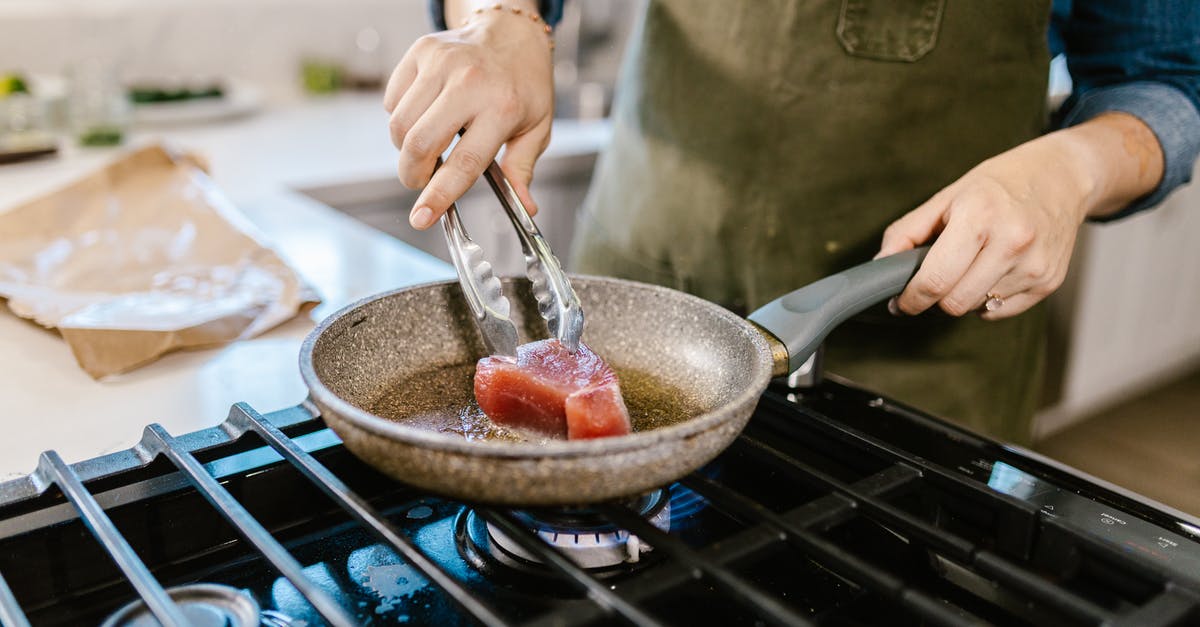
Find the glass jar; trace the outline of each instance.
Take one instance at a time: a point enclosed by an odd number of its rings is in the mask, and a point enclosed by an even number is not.
[[[69,128],[79,144],[85,146],[110,146],[119,144],[123,141],[131,121],[132,109],[128,94],[117,78],[117,73],[111,65],[98,62],[90,62],[77,66],[71,74],[68,108]]]

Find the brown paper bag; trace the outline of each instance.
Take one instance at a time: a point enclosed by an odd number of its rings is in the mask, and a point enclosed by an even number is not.
[[[318,303],[316,295],[276,253],[263,244],[254,227],[230,203],[193,161],[172,155],[158,145],[135,151],[62,189],[0,214],[0,294],[14,313],[60,332],[82,368],[95,378],[131,370],[173,350],[215,345],[260,334]]]

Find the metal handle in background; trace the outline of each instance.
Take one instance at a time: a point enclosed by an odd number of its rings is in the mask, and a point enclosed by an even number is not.
[[[774,336],[786,346],[788,357],[788,373],[796,370],[809,358],[833,328],[850,317],[877,303],[900,293],[920,266],[929,248],[920,247],[860,265],[822,279],[783,296],[763,306],[748,316],[749,320]]]
[[[582,306],[559,262],[498,164],[494,160],[485,171],[485,177],[502,204],[517,232],[526,261],[526,275],[530,279],[539,312],[546,321],[550,333],[565,345],[571,353],[577,351],[584,324]]]
[[[510,318],[510,303],[504,294],[499,279],[494,275],[491,264],[484,258],[482,248],[469,237],[459,217],[456,204],[451,204],[441,220],[451,259],[456,269],[462,290],[487,349],[490,354],[517,357],[518,331]]]

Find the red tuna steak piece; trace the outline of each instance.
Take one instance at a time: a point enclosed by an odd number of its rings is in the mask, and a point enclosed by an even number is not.
[[[614,378],[612,382],[580,390],[568,396],[565,402],[565,410],[568,439],[585,439],[627,434],[631,431],[630,420],[617,382]]]
[[[559,341],[551,339],[526,344],[519,347],[516,361],[503,357],[489,356],[478,361],[474,383],[475,399],[491,420],[499,425],[537,431],[554,437],[576,439],[628,434],[631,430],[628,412],[621,397],[616,373],[584,344],[573,356]]]

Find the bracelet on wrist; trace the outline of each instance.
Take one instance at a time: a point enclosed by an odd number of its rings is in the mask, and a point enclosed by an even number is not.
[[[505,5],[501,3],[495,3],[491,5],[476,8],[464,19],[459,28],[465,27],[478,17],[494,11],[503,14],[509,14],[518,17],[525,17],[542,29],[547,36],[550,48],[553,52],[555,45],[551,28],[536,10],[526,10],[519,7]]]

